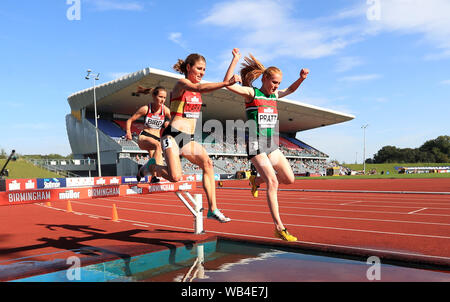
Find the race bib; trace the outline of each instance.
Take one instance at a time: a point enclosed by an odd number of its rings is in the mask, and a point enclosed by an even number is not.
[[[184,97],[184,101],[185,101],[183,117],[190,118],[195,118],[195,119],[199,118],[202,105],[202,101],[201,96],[193,93],[191,94],[186,94]]]
[[[258,107],[258,124],[260,128],[275,128],[277,120],[278,120],[278,115],[277,108],[269,107]]]
[[[164,152],[167,149],[172,147],[172,142],[170,138],[168,137],[167,137],[163,139],[162,142],[162,148]]]
[[[164,116],[158,115],[152,115],[151,117],[147,116],[145,120],[145,126],[151,128],[156,129],[160,129],[162,126],[164,122]]]

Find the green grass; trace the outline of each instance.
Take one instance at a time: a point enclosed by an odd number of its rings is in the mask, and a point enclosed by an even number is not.
[[[7,179],[34,178],[55,178],[62,177],[55,173],[46,170],[36,166],[22,159],[18,159],[17,161],[10,161],[6,167],[9,171],[9,176]],[[6,161],[6,159],[0,159],[0,171]]]
[[[314,177],[317,179],[376,179],[383,178],[387,179],[392,178],[403,178],[407,179],[422,178],[450,178],[450,173],[433,173],[411,174],[398,174],[394,167],[396,166],[411,167],[450,166],[450,163],[387,163],[385,164],[366,164],[366,173],[369,173],[372,169],[376,169],[377,174],[373,175],[358,175],[334,176]],[[344,164],[343,166],[351,169],[355,171],[363,171],[363,164]],[[302,177],[297,178],[300,179],[313,179],[315,178]],[[381,171],[385,171],[383,175],[380,175]],[[386,174],[386,171],[389,171],[389,174]]]
[[[412,167],[428,167],[435,166],[433,167],[444,166],[450,166],[450,163],[386,163],[382,164],[366,164],[366,173],[374,168],[375,168],[379,174],[382,171],[390,171],[390,173],[396,173],[395,166]],[[358,171],[362,171],[363,169],[363,164],[345,164],[342,166],[344,166],[353,170]]]

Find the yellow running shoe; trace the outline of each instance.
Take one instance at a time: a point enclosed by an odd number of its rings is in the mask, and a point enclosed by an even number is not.
[[[250,183],[251,187],[252,185],[251,192],[254,198],[257,198],[258,196],[258,190],[259,186],[257,185],[256,184],[256,175],[251,175],[249,178]]]
[[[286,241],[292,242],[297,241],[297,238],[294,236],[288,233],[287,229],[281,230],[283,231],[277,231],[279,230],[275,229],[275,235],[276,237]]]

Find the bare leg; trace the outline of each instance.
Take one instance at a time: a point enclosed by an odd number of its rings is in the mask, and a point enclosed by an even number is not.
[[[278,149],[269,154],[268,157],[273,167],[276,172],[276,176],[279,182],[283,184],[293,184],[295,181],[295,176],[289,163],[282,152]],[[259,186],[266,181],[260,176],[255,177],[255,183]]]
[[[277,178],[279,182],[279,183],[286,184],[293,184],[295,181],[295,176],[289,163],[282,152],[278,149],[269,154],[268,156],[270,161],[271,161],[273,167],[277,173]]]
[[[276,176],[275,171],[269,159],[265,153],[257,155],[250,160],[254,165],[260,175],[260,177],[267,185],[267,190],[266,194],[271,215],[276,228],[280,231],[285,229],[280,217],[278,203],[277,195],[278,187],[278,181]]]
[[[168,140],[168,144],[164,151],[164,155],[166,160],[167,166],[156,164],[144,165],[142,168],[142,174],[146,175],[154,173],[156,176],[160,176],[172,182],[176,182],[181,179],[182,175],[181,163],[179,157],[179,150],[178,146],[175,141],[171,136],[163,138]]]
[[[215,185],[213,164],[206,151],[201,145],[195,142],[191,142],[184,146],[181,151],[182,156],[189,160],[192,163],[199,166],[203,171],[203,179],[202,181],[204,190],[206,194],[210,211],[213,211],[217,209]]]

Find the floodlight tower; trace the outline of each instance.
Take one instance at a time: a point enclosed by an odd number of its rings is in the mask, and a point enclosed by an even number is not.
[[[370,125],[368,124],[364,125],[360,127],[363,129],[363,138],[364,136],[363,143],[363,167],[364,175],[366,174],[366,170],[365,153],[365,147],[366,149],[365,142],[365,132],[366,128]]]
[[[96,73],[98,74],[94,77],[90,75],[92,71],[88,68],[86,78],[84,79],[88,80],[92,78],[93,78],[93,86],[94,106],[95,121],[96,133],[96,142],[97,154],[98,172],[98,176],[101,177],[101,168],[100,151],[98,133],[97,109],[96,94],[96,81],[100,79],[99,78],[100,73]]]

